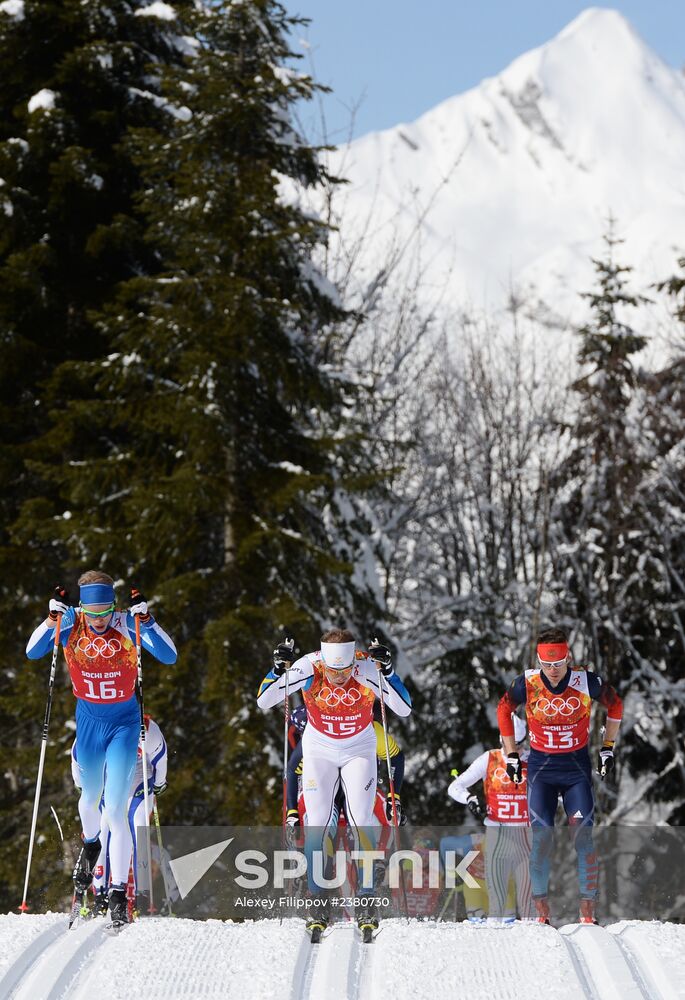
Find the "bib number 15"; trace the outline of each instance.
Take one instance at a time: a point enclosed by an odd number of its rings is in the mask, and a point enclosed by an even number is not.
[[[352,721],[346,721],[342,720],[334,722],[330,720],[322,720],[322,726],[325,733],[332,736],[350,736],[355,735],[357,728],[356,723]]]

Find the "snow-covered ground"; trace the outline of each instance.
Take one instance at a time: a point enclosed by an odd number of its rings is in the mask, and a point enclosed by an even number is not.
[[[625,921],[605,928],[570,925],[559,930],[527,923],[504,927],[394,920],[386,920],[372,945],[362,945],[353,924],[338,925],[317,948],[310,945],[299,919],[242,923],[162,918],[142,919],[113,938],[104,932],[104,920],[94,920],[68,932],[65,915],[0,915],[0,1000],[93,1000],[94,996],[115,1000],[236,997],[240,1000],[365,1000],[388,998],[395,1000],[531,1000],[685,1000],[685,925]]]

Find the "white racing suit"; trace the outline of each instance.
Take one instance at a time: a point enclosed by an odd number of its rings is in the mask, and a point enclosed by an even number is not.
[[[516,785],[508,778],[502,751],[496,748],[483,753],[461,774],[455,778],[448,788],[448,794],[459,803],[466,804],[471,794],[470,787],[482,779],[487,813],[484,823],[486,829],[485,844],[485,873],[489,905],[489,916],[498,919],[513,920],[516,915],[509,884],[513,878],[519,918],[530,919],[535,916],[529,869],[532,834],[528,815],[526,774],[529,751],[523,749],[520,754],[523,765],[523,781]]]
[[[343,686],[337,687],[327,682],[321,652],[312,652],[298,659],[287,672],[288,693],[300,691],[307,709],[308,723],[303,735],[303,762],[302,785],[306,811],[305,850],[307,857],[310,889],[320,890],[313,877],[312,861],[314,852],[320,850],[325,856],[326,844],[335,816],[335,800],[339,787],[345,793],[347,820],[354,830],[357,849],[374,847],[376,826],[373,814],[377,780],[376,738],[373,726],[373,706],[381,685],[386,706],[401,717],[409,716],[412,699],[396,674],[384,679],[367,654],[357,652],[352,676]],[[257,702],[263,710],[275,706],[285,699],[286,674],[277,678],[271,670],[262,683]]]

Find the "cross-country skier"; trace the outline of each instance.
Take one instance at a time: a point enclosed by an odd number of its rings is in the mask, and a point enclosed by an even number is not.
[[[303,786],[307,817],[305,844],[311,887],[316,894],[321,891],[311,877],[313,852],[318,849],[324,857],[326,840],[334,812],[336,794],[341,787],[345,795],[348,820],[354,828],[359,847],[369,843],[377,781],[376,739],[373,724],[373,703],[382,692],[385,704],[399,716],[409,716],[412,700],[403,684],[394,672],[390,649],[374,642],[367,652],[356,651],[354,635],[347,629],[333,628],[322,636],[320,650],[306,654],[290,666],[291,649],[287,644],[279,645],[274,652],[274,666],[260,686],[257,704],[265,710],[284,701],[287,681],[289,692],[301,691],[309,720],[302,737],[303,755]],[[320,915],[307,921],[310,929],[326,927],[325,899],[320,896]],[[364,927],[377,926],[377,920],[364,914],[358,922]]]
[[[289,732],[289,744],[294,748],[288,759],[287,774],[287,825],[296,826],[300,821],[300,811],[298,807],[299,789],[299,777],[302,773],[302,748],[301,737],[307,722],[306,706],[300,705],[295,708],[291,714]],[[405,757],[404,752],[389,732],[387,751],[391,761],[391,771],[393,782],[395,808],[399,825],[405,825],[408,820],[401,803],[401,789],[404,775]],[[380,718],[380,707],[377,701],[374,705],[374,720],[373,725],[376,737],[376,756],[382,767],[386,760],[386,744],[384,731]],[[384,806],[386,819],[389,823],[393,823],[393,792],[387,791]],[[340,808],[340,798],[344,803],[344,796],[339,791],[338,804]]]
[[[174,644],[149,613],[145,598],[136,590],[131,590],[132,604],[128,612],[116,611],[113,579],[105,573],[97,570],[85,572],[79,579],[79,607],[70,607],[67,591],[59,586],[50,602],[48,618],[32,633],[27,646],[27,657],[36,660],[47,653],[53,644],[58,615],[62,615],[60,635],[76,699],[76,728],[79,750],[79,784],[82,790],[79,802],[83,843],[73,874],[75,894],[82,897],[92,880],[93,868],[100,853],[100,802],[104,792],[103,814],[110,830],[111,885],[109,903],[112,924],[119,925],[127,922],[126,892],[132,843],[127,816],[128,797],[135,766],[140,728],[140,708],[136,697],[137,659],[135,644],[135,616],[139,616],[142,646],[163,664],[173,664],[177,658]]]
[[[154,807],[154,797],[160,796],[167,789],[167,745],[159,725],[146,713],[145,717],[148,788],[151,806]],[[139,886],[137,881],[138,871],[138,829],[145,825],[144,808],[142,752],[142,740],[139,740],[136,764],[128,800],[128,821],[133,843],[132,869],[135,891],[149,891],[149,884],[144,883],[145,875]],[[93,911],[95,915],[106,913],[108,908],[110,869],[109,853],[110,841],[109,829],[106,817],[101,816],[100,834],[101,852],[94,865],[92,886],[95,896]],[[80,773],[78,759],[78,738],[72,746],[72,776],[75,786],[80,791]]]
[[[532,900],[529,866],[531,847],[531,829],[529,824],[526,785],[528,750],[523,747],[528,733],[526,723],[514,714],[513,719],[515,744],[521,760],[522,781],[516,784],[507,776],[505,759],[501,749],[491,749],[479,755],[463,773],[454,778],[448,789],[448,794],[459,803],[465,804],[477,820],[484,822],[486,828],[485,847],[485,873],[489,904],[489,917],[496,919],[515,919],[515,908],[509,904],[509,887],[512,877],[515,883],[518,912],[522,920],[535,917],[535,910]],[[471,792],[471,786],[482,780],[485,801],[485,811],[476,795]]]
[[[592,768],[588,748],[592,701],[598,701],[607,711],[605,739],[598,756],[598,772],[602,777],[613,768],[615,742],[622,716],[622,702],[615,690],[597,675],[583,667],[572,666],[567,634],[562,628],[550,628],[539,634],[537,645],[537,665],[515,679],[498,705],[498,719],[506,756],[507,775],[515,782],[522,781],[522,762],[516,749],[512,715],[518,705],[524,704],[530,733],[531,750],[528,762],[528,805],[533,834],[530,868],[533,894],[539,922],[549,923],[548,887],[554,820],[560,794],[572,830],[577,859],[580,894],[580,923],[594,923],[598,883],[598,862],[592,838],[595,802],[592,784]]]

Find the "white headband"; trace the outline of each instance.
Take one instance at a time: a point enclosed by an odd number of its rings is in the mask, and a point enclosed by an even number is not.
[[[348,668],[353,665],[355,657],[355,641],[341,643],[335,643],[321,642],[321,653],[324,663],[329,669],[336,670],[343,670]]]

